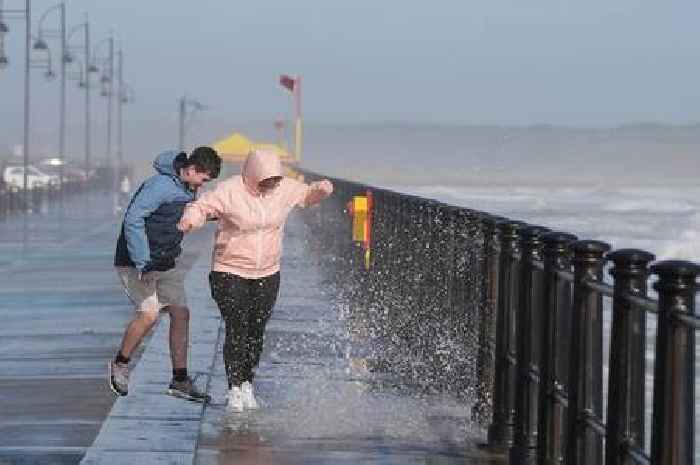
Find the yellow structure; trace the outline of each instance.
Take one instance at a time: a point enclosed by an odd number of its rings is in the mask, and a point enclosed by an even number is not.
[[[371,239],[371,200],[366,196],[354,196],[351,202],[351,210],[353,219],[352,234],[353,241],[361,242],[364,250],[364,261],[365,269],[369,271],[371,260],[371,251],[370,247]]]
[[[234,133],[226,137],[215,142],[212,146],[225,161],[232,162],[243,162],[251,151],[255,149],[264,149],[273,151],[277,153],[282,161],[286,163],[295,163],[295,157],[284,148],[277,144],[262,142],[253,142],[245,136],[239,133]]]
[[[363,196],[354,196],[353,199],[352,209],[353,215],[353,221],[352,236],[354,241],[361,242],[365,242],[368,238],[368,206],[367,197]]]

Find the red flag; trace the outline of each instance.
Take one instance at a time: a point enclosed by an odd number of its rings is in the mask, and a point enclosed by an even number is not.
[[[293,92],[296,84],[296,80],[293,78],[287,75],[281,75],[280,78],[280,84],[291,92]]]

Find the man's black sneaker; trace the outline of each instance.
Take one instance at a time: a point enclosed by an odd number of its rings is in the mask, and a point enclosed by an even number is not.
[[[191,378],[187,377],[184,381],[178,381],[172,380],[168,390],[168,394],[177,397],[192,401],[206,403],[210,402],[211,400],[210,396],[204,392],[200,391],[195,385]]]

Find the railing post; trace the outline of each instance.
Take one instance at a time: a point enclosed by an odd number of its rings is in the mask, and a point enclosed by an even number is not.
[[[603,315],[602,296],[586,286],[586,281],[597,282],[602,281],[605,253],[610,250],[610,246],[602,241],[576,241],[572,244],[574,269],[573,317],[571,329],[571,356],[569,380],[568,417],[567,451],[565,461],[566,465],[596,465],[602,463],[602,439],[586,425],[586,419],[602,418],[602,319]]]
[[[489,428],[488,439],[489,446],[496,449],[509,449],[513,444],[515,417],[516,366],[515,361],[516,354],[515,321],[517,313],[519,281],[519,263],[518,256],[520,252],[520,230],[525,226],[523,222],[513,221],[497,224],[501,231],[501,250],[499,266],[499,288],[498,299],[495,382],[494,405],[494,415],[493,422]]]
[[[614,278],[614,290],[609,370],[605,461],[606,465],[622,465],[626,463],[624,453],[630,445],[643,448],[644,440],[644,404],[646,316],[643,310],[632,305],[624,295],[647,296],[648,265],[655,257],[646,251],[631,249],[620,249],[609,254],[607,258],[615,264],[610,273]]]
[[[571,267],[569,244],[577,240],[576,236],[560,232],[550,232],[541,237],[544,243],[544,295],[542,324],[543,330],[541,357],[539,404],[540,408],[538,435],[538,465],[553,465],[562,463],[564,448],[563,438],[566,430],[564,422],[564,407],[558,398],[563,388],[564,374],[559,368],[568,362],[568,354],[561,350],[561,342],[568,337],[570,328],[562,322],[570,322],[571,304],[571,284],[556,273],[560,271],[570,271]]]
[[[651,267],[652,272],[660,277],[653,287],[659,292],[659,313],[658,317],[654,381],[652,433],[651,440],[651,464],[656,465],[686,465],[694,463],[695,395],[695,362],[696,342],[695,329],[678,321],[677,316],[695,316],[696,279],[700,271],[700,266],[691,262],[671,260],[658,263]]]
[[[495,363],[495,348],[497,335],[496,328],[496,316],[498,297],[499,264],[500,256],[500,232],[495,223],[503,218],[487,215],[483,215],[480,222],[480,228],[484,238],[482,249],[480,253],[482,264],[479,277],[481,290],[481,303],[480,307],[482,326],[480,334],[478,363],[477,368],[477,399],[472,409],[472,419],[481,423],[488,421],[488,416],[493,414]]]
[[[514,444],[510,451],[510,463],[514,465],[535,465],[537,457],[538,418],[540,347],[542,335],[543,287],[542,273],[537,269],[536,264],[542,261],[542,237],[549,229],[536,226],[524,228],[521,234],[522,240],[519,303],[517,322],[517,376],[515,384],[517,384]]]

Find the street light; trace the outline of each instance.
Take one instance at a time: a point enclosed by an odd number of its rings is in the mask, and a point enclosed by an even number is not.
[[[38,52],[42,52],[46,57],[42,59],[36,58],[32,58],[30,61],[30,67],[36,69],[41,69],[45,70],[44,75],[48,80],[52,80],[55,76],[53,69],[53,61],[51,49],[47,48],[43,49],[39,48],[40,49],[33,49]],[[36,37],[32,36],[33,40],[37,40]]]
[[[3,12],[2,5],[2,0],[0,0],[0,71],[8,66],[9,62],[4,50],[4,41],[5,35],[9,32],[9,28],[3,20],[2,13]]]
[[[25,0],[25,8],[22,10],[15,10],[5,9],[2,0],[0,0],[0,22],[3,26],[1,35],[3,39],[0,45],[0,68],[5,68],[10,63],[4,52],[4,35],[9,32],[9,28],[5,22],[6,14],[8,19],[24,19],[25,23],[25,57],[24,80],[24,123],[23,146],[23,165],[24,169],[23,182],[23,199],[24,207],[27,208],[28,204],[28,178],[29,152],[30,110],[30,74],[31,65],[30,60],[31,38],[31,0]]]
[[[108,101],[107,110],[107,132],[106,161],[107,166],[111,163],[112,113],[112,107],[114,66],[114,38],[111,36],[99,42],[94,48],[92,56],[93,60],[88,71],[93,72],[100,71],[96,64],[98,57],[104,68],[100,79],[101,89],[101,96],[107,97]],[[106,44],[108,46],[107,55],[100,58],[97,52],[99,51],[101,46]]]
[[[207,109],[207,106],[195,100],[183,96],[179,100],[179,150],[183,152],[185,145],[186,119],[188,115],[187,109],[190,108],[194,111],[202,111]]]
[[[121,97],[122,101],[123,104],[133,103],[135,100],[135,94],[133,88],[128,84],[127,83],[123,83],[123,89]]]
[[[76,71],[72,71],[69,67],[67,74],[67,80],[78,81],[78,87],[82,90],[85,86],[85,79],[84,66],[82,60],[78,58],[72,58],[71,64],[74,64],[77,69]]]
[[[123,106],[133,101],[133,90],[128,84],[124,82],[124,54],[121,47],[117,53],[117,106],[117,158],[119,163],[120,169],[123,162]]]
[[[61,43],[61,75],[60,98],[59,121],[59,159],[61,162],[59,169],[59,185],[62,193],[63,188],[65,156],[66,108],[66,65],[70,62],[67,60],[69,56],[67,48],[66,27],[66,12],[65,3],[59,3],[46,10],[41,16],[38,22],[38,36],[34,44],[34,50],[49,50],[48,44],[43,37],[52,37],[59,38]],[[43,24],[48,15],[57,10],[59,14],[59,31],[54,31],[43,28]],[[53,72],[50,70],[51,76],[47,74],[47,78],[53,76]]]
[[[48,44],[43,40],[44,39],[40,37],[35,40],[35,41],[33,46],[34,50],[47,50],[48,48]]]
[[[0,70],[4,69],[9,65],[9,61],[5,53],[4,48],[4,40],[5,36],[9,31],[8,26],[3,22],[2,17],[2,0],[0,0]]]
[[[89,177],[90,171],[91,145],[90,132],[90,66],[91,66],[89,25],[86,14],[85,22],[73,27],[67,36],[66,42],[68,50],[66,52],[66,61],[70,63],[75,59],[71,51],[82,54],[84,62],[80,63],[80,70],[79,87],[85,90],[85,104],[84,108],[85,118],[84,150],[85,162],[85,175],[86,181]],[[78,31],[83,32],[82,46],[74,47],[70,47],[71,40]]]
[[[123,78],[124,68],[124,54],[121,46],[117,53],[117,158],[116,169],[113,177],[114,211],[116,213],[120,210],[118,188],[119,190],[119,183],[123,169],[123,107],[128,101],[125,91],[126,85]]]
[[[285,142],[285,122],[282,118],[277,120],[273,123],[277,133],[277,141],[278,145],[286,150],[288,145]]]
[[[294,99],[295,117],[295,158],[297,162],[301,162],[302,142],[302,126],[301,103],[301,76],[291,77],[287,75],[281,75],[279,81],[282,86],[292,93]]]

